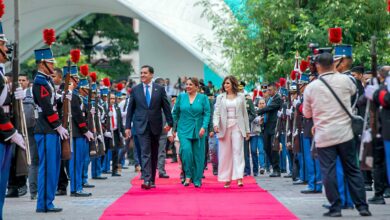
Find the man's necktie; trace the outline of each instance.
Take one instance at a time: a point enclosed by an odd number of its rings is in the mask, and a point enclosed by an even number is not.
[[[111,121],[111,125],[114,130],[115,127],[115,122],[113,108],[114,107],[110,106],[110,111],[112,112]]]
[[[266,123],[268,118],[268,114],[266,112],[264,115],[264,123]],[[268,107],[270,105],[272,101],[272,97],[268,100],[267,105]]]
[[[145,85],[146,91],[145,92],[146,102],[149,108],[150,104],[151,96],[150,95],[149,88],[150,86],[149,85]]]

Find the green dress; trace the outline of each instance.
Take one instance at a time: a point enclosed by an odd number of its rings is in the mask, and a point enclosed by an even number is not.
[[[183,93],[178,96],[173,111],[173,118],[177,125],[177,133],[180,143],[180,149],[179,153],[181,158],[184,172],[186,178],[191,178],[194,184],[200,186],[203,174],[205,155],[205,138],[208,133],[208,128],[210,117],[210,104],[207,96],[198,93],[191,105],[188,93]],[[201,128],[205,128],[205,133],[201,139],[199,136],[199,132]]]

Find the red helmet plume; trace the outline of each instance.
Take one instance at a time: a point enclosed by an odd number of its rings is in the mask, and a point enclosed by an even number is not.
[[[79,49],[72,49],[70,52],[71,57],[71,61],[74,63],[78,63],[80,59],[81,53]]]
[[[281,87],[285,87],[286,83],[287,82],[285,78],[280,78],[279,81],[279,83]]]
[[[3,0],[0,0],[0,17],[1,19],[4,14],[5,12],[5,5]]]
[[[84,77],[88,76],[89,72],[89,68],[88,64],[83,64],[85,65],[81,65],[80,68],[80,72]]]
[[[298,71],[292,70],[290,74],[291,81],[292,79],[293,81],[297,79],[297,78],[300,79],[300,73]]]
[[[305,72],[306,70],[309,66],[309,62],[305,60],[302,60],[300,64],[300,70],[301,72]]]
[[[43,39],[45,43],[49,46],[50,46],[56,41],[55,30],[53,29],[44,29],[43,32]]]
[[[107,87],[110,87],[111,85],[110,79],[109,78],[105,78],[101,81],[103,81],[103,85]]]
[[[329,28],[328,32],[329,36],[329,42],[335,44],[341,43],[342,39],[342,28],[338,27],[334,28]]]
[[[117,91],[121,91],[124,87],[125,86],[121,83],[118,83],[117,86]]]
[[[89,75],[93,83],[94,81],[94,84],[97,80],[97,76],[96,72],[91,72]]]

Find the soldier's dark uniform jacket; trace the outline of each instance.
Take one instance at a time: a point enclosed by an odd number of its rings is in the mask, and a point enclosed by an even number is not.
[[[37,103],[39,116],[35,128],[34,133],[41,134],[58,134],[54,129],[58,128],[61,124],[55,103],[56,103],[55,96],[54,84],[51,77],[44,74],[45,73],[38,72],[34,80],[33,91],[33,95],[35,103]]]
[[[390,94],[387,90],[386,86],[381,86],[379,90],[378,90],[374,93],[373,100],[377,105],[381,106],[381,108],[379,112],[380,116],[381,128],[382,132],[382,136],[384,140],[390,140]]]
[[[113,107],[113,111],[116,111],[117,121],[117,128],[118,129],[114,130],[113,138],[114,136],[115,147],[123,147],[123,144],[120,137],[122,135],[124,138],[125,134],[125,130],[122,122],[121,111],[118,105],[116,104],[114,104]]]
[[[74,138],[80,137],[84,137],[82,135],[88,131],[87,122],[85,115],[85,112],[82,111],[82,107],[84,107],[83,101],[81,97],[74,91],[72,94],[71,106],[72,116],[72,134]]]
[[[10,111],[11,97],[8,91],[8,88],[6,84],[6,80],[4,76],[0,72],[0,101],[0,107],[1,105],[0,112],[0,142],[4,143],[5,142],[7,141],[17,132],[10,120],[9,115]],[[3,70],[1,69],[0,69],[1,72]]]

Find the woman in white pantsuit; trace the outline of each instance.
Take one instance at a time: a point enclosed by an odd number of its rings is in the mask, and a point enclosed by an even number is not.
[[[242,177],[243,179],[245,165],[243,143],[244,145],[244,138],[249,139],[250,132],[248,115],[246,107],[246,102],[244,94],[239,93],[237,79],[233,76],[228,76],[224,79],[222,87],[223,93],[217,96],[213,118],[214,131],[216,132],[219,140],[219,149],[218,156],[219,160],[218,169],[218,181],[225,182],[225,188],[229,188],[232,180],[237,180],[238,186],[243,186]]]

